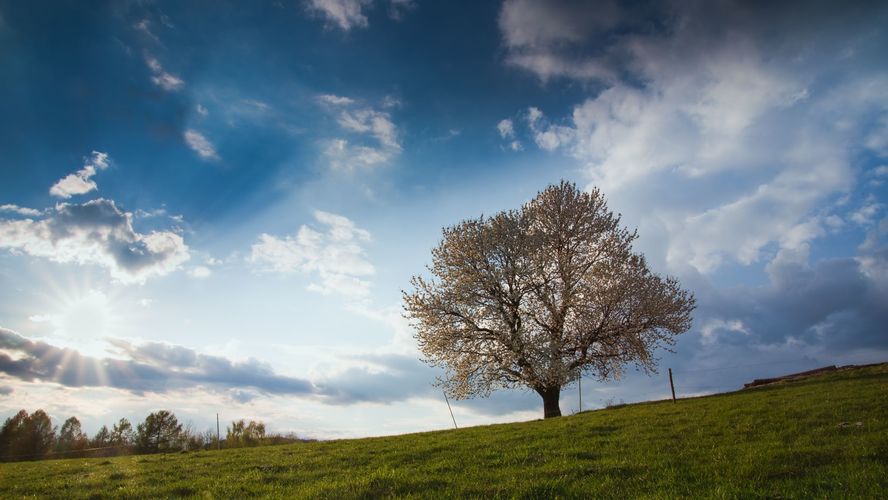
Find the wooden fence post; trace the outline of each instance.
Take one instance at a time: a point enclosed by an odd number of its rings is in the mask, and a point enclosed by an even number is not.
[[[671,368],[668,369],[670,386],[671,387],[672,399],[673,403],[677,402],[676,401],[674,385],[673,380],[672,372]]]

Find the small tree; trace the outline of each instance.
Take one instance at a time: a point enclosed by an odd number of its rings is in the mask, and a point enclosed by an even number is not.
[[[81,424],[77,418],[73,416],[64,422],[59,432],[57,443],[57,450],[64,452],[86,449],[88,444],[88,439],[86,435],[82,430]]]
[[[126,418],[121,418],[112,428],[110,439],[110,444],[114,446],[128,446],[132,444],[134,439],[132,425]]]
[[[27,447],[34,456],[42,458],[52,449],[56,436],[56,429],[52,426],[52,422],[50,417],[43,409],[38,409],[30,415],[27,423],[26,432]]]
[[[111,433],[105,424],[97,432],[91,441],[91,447],[102,448],[111,445]]]
[[[177,422],[176,416],[167,410],[162,410],[149,414],[146,418],[144,422],[138,425],[136,435],[136,445],[140,452],[151,453],[171,451],[180,449],[182,433],[182,425]]]
[[[266,434],[265,424],[263,422],[250,420],[249,423],[242,419],[237,421],[233,421],[231,426],[227,428],[226,442],[226,446],[230,447],[249,446],[256,446],[265,438]]]
[[[674,337],[690,328],[695,299],[673,278],[663,278],[650,271],[643,256],[631,250],[637,234],[620,226],[620,217],[607,209],[605,198],[598,190],[581,193],[573,183],[562,182],[545,189],[519,210],[504,211],[489,218],[470,219],[444,230],[442,242],[432,251],[431,278],[413,277],[413,291],[404,293],[405,313],[416,329],[415,336],[426,361],[448,370],[442,384],[450,396],[459,399],[477,395],[485,396],[497,388],[528,387],[542,396],[545,418],[560,416],[559,399],[561,388],[583,374],[592,374],[602,380],[619,377],[629,362],[649,372],[655,370],[654,350],[674,344]]]

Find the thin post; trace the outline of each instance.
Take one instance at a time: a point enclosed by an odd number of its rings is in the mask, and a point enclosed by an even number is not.
[[[673,403],[676,403],[676,399],[674,386],[672,372],[671,368],[669,368],[668,371],[669,375],[669,379],[671,390]]]
[[[582,379],[581,374],[578,378],[578,390],[579,408],[579,412],[582,412],[582,386],[581,381]]]
[[[217,450],[220,450],[221,448],[220,426],[219,421],[219,415],[217,412],[216,416],[217,422]]]
[[[444,395],[450,414],[453,421],[454,427],[456,429],[458,428],[453,414],[452,409],[449,403],[449,399],[447,397],[446,392],[442,391]]]

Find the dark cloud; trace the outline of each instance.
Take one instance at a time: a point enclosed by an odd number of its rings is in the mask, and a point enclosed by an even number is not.
[[[868,45],[870,57],[878,57],[880,36],[871,28],[883,26],[888,16],[888,10],[881,2],[746,2],[724,1],[702,2],[669,1],[665,2],[590,2],[579,0],[505,0],[501,8],[498,23],[506,50],[505,62],[535,74],[543,80],[562,78],[581,80],[595,80],[609,84],[621,79],[633,79],[645,64],[673,67],[676,72],[684,71],[702,55],[713,52],[723,40],[743,44],[751,41],[768,46],[775,58],[795,52],[799,60],[811,58],[815,46],[833,55],[847,49],[849,42]]]
[[[395,354],[373,354],[348,358],[362,366],[352,367],[340,373],[317,382],[320,393],[326,397],[326,401],[333,404],[351,404],[357,402],[391,403],[406,400],[413,397],[434,397],[434,388],[432,384],[438,371],[423,363],[415,356]]]
[[[711,320],[740,321],[746,334],[739,333],[740,327],[731,335],[719,335],[720,342],[730,342],[731,337],[744,343],[769,344],[784,344],[792,340],[839,352],[857,349],[887,349],[888,343],[885,327],[888,321],[888,274],[878,271],[888,266],[888,248],[861,257],[823,260],[811,266],[803,263],[774,261],[769,267],[770,283],[764,286],[750,287],[738,287],[713,291],[699,297],[702,315],[697,322],[702,329]]]
[[[437,372],[412,356],[393,354],[375,354],[351,357],[346,360],[359,365],[315,382],[276,374],[270,366],[253,359],[242,362],[234,362],[224,357],[207,355],[184,347],[154,342],[136,344],[120,339],[108,339],[118,355],[127,359],[98,358],[85,355],[74,349],[57,347],[45,342],[28,339],[11,330],[0,328],[0,373],[28,382],[49,382],[71,387],[111,387],[139,393],[163,393],[171,390],[201,387],[224,390],[233,401],[245,403],[263,394],[315,397],[324,402],[341,406],[362,402],[391,403],[424,396],[436,397],[432,383]]]
[[[225,358],[196,353],[182,347],[153,343],[138,346],[122,341],[114,341],[115,348],[132,359],[97,358],[84,355],[74,349],[57,347],[41,341],[29,340],[10,330],[0,327],[0,372],[23,381],[33,382],[37,381],[57,383],[69,387],[111,387],[139,393],[144,392],[162,393],[171,390],[204,386],[212,388],[251,388],[264,393],[292,395],[311,395],[316,391],[310,381],[276,374],[269,366],[252,359],[245,362],[234,362]]]

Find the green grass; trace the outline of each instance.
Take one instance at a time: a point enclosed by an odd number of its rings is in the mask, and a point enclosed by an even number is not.
[[[251,496],[286,497],[375,497],[379,496],[448,497],[572,497],[863,498],[888,497],[888,365],[880,365],[728,394],[684,400],[630,405],[550,420],[378,438],[306,443],[284,446],[178,454],[0,464],[0,497],[44,496],[57,497],[198,497],[239,498]]]

